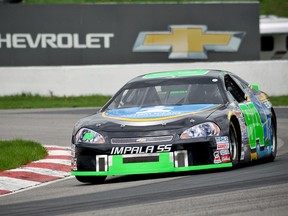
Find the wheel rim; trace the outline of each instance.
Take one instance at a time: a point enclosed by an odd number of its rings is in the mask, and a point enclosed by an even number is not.
[[[235,137],[232,133],[230,137],[231,140],[230,145],[230,152],[231,160],[234,161],[236,160],[237,154],[237,149],[236,145],[237,145],[235,138]]]
[[[274,153],[276,148],[276,141],[275,130],[273,126],[272,131],[272,153]]]

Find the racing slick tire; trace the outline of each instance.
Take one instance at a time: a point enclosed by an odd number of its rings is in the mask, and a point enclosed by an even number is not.
[[[83,183],[99,184],[100,184],[104,182],[106,178],[106,176],[75,176],[75,178],[79,181]]]
[[[230,144],[229,149],[230,147],[230,153],[231,161],[234,168],[239,162],[239,145],[236,130],[234,126],[233,122],[231,122],[229,133]]]
[[[270,162],[274,161],[275,158],[277,154],[277,133],[275,121],[274,117],[272,117],[272,150],[271,155],[267,158]]]

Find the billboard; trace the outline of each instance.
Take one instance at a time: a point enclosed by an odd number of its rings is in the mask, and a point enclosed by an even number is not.
[[[28,4],[12,5],[1,5],[0,10],[0,66],[24,66],[69,65],[114,64],[145,63],[164,63],[183,62],[216,61],[258,60],[260,49],[259,22],[259,3],[183,3],[179,4],[175,3],[167,4],[163,3],[153,4],[82,4],[60,5],[32,5]]]

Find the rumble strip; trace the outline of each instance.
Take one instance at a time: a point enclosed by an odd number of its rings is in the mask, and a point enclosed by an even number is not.
[[[32,187],[44,183],[61,179],[70,176],[71,166],[71,149],[66,147],[54,146],[45,146],[46,150],[48,151],[48,155],[44,159],[32,162],[19,168],[0,172],[0,196],[4,195],[24,189]]]

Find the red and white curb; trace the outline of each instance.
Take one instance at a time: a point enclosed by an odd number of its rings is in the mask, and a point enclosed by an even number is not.
[[[0,196],[4,195],[24,189],[39,185],[44,183],[61,179],[65,178],[70,176],[71,166],[71,149],[66,147],[54,146],[44,146],[48,152],[48,155],[44,159],[32,162],[19,168],[0,172]]]

